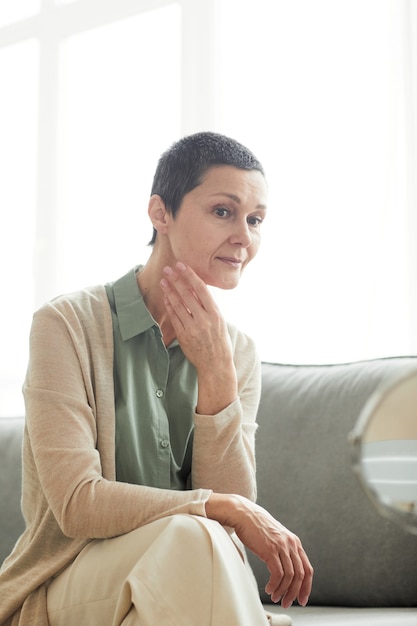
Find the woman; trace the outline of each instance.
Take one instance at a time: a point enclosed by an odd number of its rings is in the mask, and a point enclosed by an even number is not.
[[[238,283],[243,270],[256,254],[260,243],[260,228],[266,213],[267,188],[262,167],[252,153],[232,139],[213,133],[201,133],[181,139],[163,154],[156,170],[148,211],[153,226],[152,251],[148,262],[115,282],[56,299],[42,307],[34,316],[31,334],[30,358],[24,389],[27,416],[24,443],[23,510],[27,527],[0,573],[0,624],[68,626],[169,625],[223,625],[288,624],[286,616],[265,617],[244,552],[242,543],[266,562],[271,575],[265,590],[287,609],[295,599],[305,605],[311,589],[312,568],[298,538],[254,502],[256,497],[254,446],[255,421],[260,392],[260,367],[252,341],[224,321],[206,285],[232,290]]]

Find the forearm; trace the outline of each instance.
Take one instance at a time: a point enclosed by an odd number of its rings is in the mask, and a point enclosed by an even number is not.
[[[66,536],[74,538],[106,538],[121,535],[158,519],[177,514],[187,514],[205,516],[205,503],[211,492],[203,490],[181,491],[159,489],[155,488],[102,480],[93,485],[87,484],[80,488],[71,501],[70,506],[64,506],[58,501],[59,497],[55,498],[53,509],[57,521],[62,531]]]
[[[233,402],[238,396],[238,385],[236,371],[231,354],[226,355],[222,358],[210,363],[208,367],[202,368],[198,371],[198,392],[196,412],[202,415],[215,415],[219,413]]]
[[[256,429],[256,423],[251,421],[243,421],[241,404],[240,400],[235,400],[232,404],[216,416],[204,415],[195,415],[195,422],[192,470],[193,488],[207,488],[220,493],[240,494],[252,500],[256,500],[256,488],[254,442],[254,436]]]

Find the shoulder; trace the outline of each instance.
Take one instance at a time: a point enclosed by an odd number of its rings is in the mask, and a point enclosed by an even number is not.
[[[45,307],[51,309],[64,313],[76,312],[80,315],[103,311],[109,307],[108,299],[104,285],[96,285],[71,293],[58,296],[46,304]]]
[[[85,330],[96,329],[97,332],[104,331],[111,326],[111,313],[106,291],[104,285],[96,285],[69,294],[61,295],[46,303],[35,312],[34,321],[49,320],[53,319],[60,320],[66,327],[71,327],[75,330],[81,328]]]
[[[261,383],[261,364],[254,340],[249,336],[232,324],[228,323],[227,325],[232,344],[233,354],[233,358],[238,378],[239,392],[242,400],[245,391],[255,394],[255,397],[259,399]]]
[[[255,342],[252,338],[240,330],[235,326],[233,324],[227,323],[229,335],[231,340],[232,346],[234,363],[238,373],[249,372],[255,372],[260,366],[260,361]]]
[[[231,323],[227,322],[228,331],[232,344],[234,353],[250,353],[256,356],[256,348],[254,340]]]

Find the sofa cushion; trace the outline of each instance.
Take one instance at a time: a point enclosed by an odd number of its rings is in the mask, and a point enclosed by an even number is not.
[[[2,471],[0,473],[0,513],[1,517],[0,532],[0,564],[11,551],[15,542],[25,527],[20,507],[21,493],[21,450],[24,422],[24,418],[0,418],[0,455]]]
[[[401,369],[416,368],[417,358],[396,358],[327,366],[303,366],[263,364],[263,389],[258,418],[257,448],[258,502],[300,537],[315,570],[311,604],[355,606],[417,606],[417,536],[408,534],[392,522],[381,517],[362,490],[352,469],[348,437],[365,403],[378,384]],[[263,591],[268,576],[265,565],[250,555],[263,600],[268,600]]]
[[[294,606],[289,609],[284,611],[281,607],[267,605],[267,611],[274,613],[283,613],[288,615],[292,618],[294,626],[416,626],[417,622],[417,609],[403,608],[364,608],[328,607],[308,606],[306,607]]]

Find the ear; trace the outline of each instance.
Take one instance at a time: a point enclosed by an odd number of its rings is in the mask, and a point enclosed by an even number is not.
[[[165,203],[159,195],[153,194],[150,199],[148,206],[148,214],[155,230],[159,233],[166,234],[168,226],[170,219],[170,215],[166,208]]]

